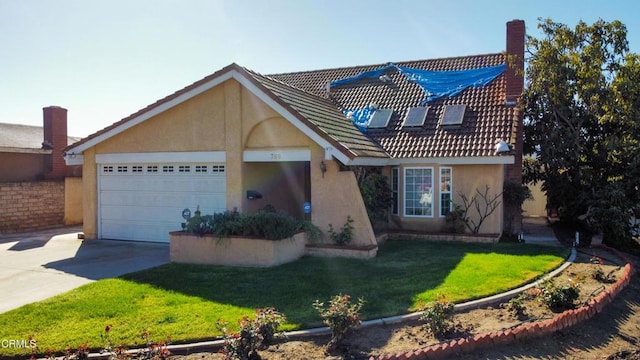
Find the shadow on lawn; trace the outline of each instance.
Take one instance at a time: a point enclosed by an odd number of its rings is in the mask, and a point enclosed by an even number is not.
[[[444,243],[412,240],[408,241],[392,241],[382,244],[376,258],[367,260],[334,258],[306,257],[295,262],[271,268],[239,268],[215,266],[169,264],[152,269],[122,276],[127,280],[152,285],[158,288],[198,297],[217,303],[247,308],[274,307],[288,316],[290,323],[306,326],[320,325],[320,319],[311,305],[314,300],[326,301],[333,295],[340,293],[351,295],[353,299],[362,297],[366,302],[361,313],[365,319],[377,318],[407,313],[415,304],[416,297],[428,290],[437,288],[458,265],[468,253],[501,253],[513,255],[525,254],[531,256],[531,248],[516,244],[478,244]],[[548,249],[540,246],[540,253],[548,253]]]

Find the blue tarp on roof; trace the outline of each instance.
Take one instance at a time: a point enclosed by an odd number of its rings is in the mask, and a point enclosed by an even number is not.
[[[349,118],[351,121],[361,132],[366,133],[367,131],[368,125],[376,109],[372,106],[367,106],[361,109],[345,110],[343,112],[347,118]]]
[[[487,85],[506,70],[506,64],[496,66],[474,69],[451,71],[436,71],[417,69],[390,64],[379,69],[363,72],[355,76],[332,81],[330,84],[331,87],[343,85],[355,82],[365,78],[376,78],[382,75],[386,71],[390,69],[395,68],[403,74],[408,80],[420,86],[426,94],[426,98],[421,103],[429,102],[445,96],[454,97],[467,88],[472,87],[478,87]]]
[[[367,78],[377,78],[383,74],[386,71],[393,68],[396,68],[396,65],[390,64],[386,66],[379,69],[363,72],[355,76],[347,78],[335,80],[330,83],[331,87],[343,85],[355,82],[362,79]]]
[[[405,75],[408,81],[415,83],[421,87],[425,93],[426,97],[423,103],[432,101],[445,96],[453,97],[469,87],[479,87],[487,85],[506,70],[506,64],[496,66],[474,69],[454,71],[435,71],[415,69],[406,67],[397,66],[403,75]]]

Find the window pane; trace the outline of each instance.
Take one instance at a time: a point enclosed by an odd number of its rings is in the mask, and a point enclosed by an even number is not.
[[[433,198],[434,194],[433,189],[433,168],[410,168],[405,170],[405,215],[412,216],[433,216]]]

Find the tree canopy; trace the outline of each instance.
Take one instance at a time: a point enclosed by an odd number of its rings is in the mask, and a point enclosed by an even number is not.
[[[542,187],[547,195],[549,207],[557,208],[561,217],[580,225],[591,231],[602,231],[606,242],[613,245],[631,245],[631,218],[639,215],[640,155],[640,56],[629,52],[626,27],[619,21],[607,22],[600,20],[590,25],[580,21],[573,29],[549,19],[540,20],[538,27],[542,33],[542,38],[527,37],[526,89],[524,94],[525,132],[525,153],[535,154],[535,162],[525,165],[525,181],[542,181]]]

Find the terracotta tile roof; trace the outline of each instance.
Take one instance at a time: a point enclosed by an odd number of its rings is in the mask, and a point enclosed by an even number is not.
[[[0,123],[0,148],[29,149],[42,149],[42,144],[44,140],[44,132],[42,127],[36,126],[17,124]],[[68,145],[78,140],[81,138],[68,136]]]
[[[424,126],[410,131],[402,128],[402,122],[409,108],[418,106],[425,97],[423,90],[417,85],[409,82],[395,68],[385,72],[392,80],[385,83],[377,79],[363,79],[354,83],[331,88],[330,97],[326,90],[328,82],[357,75],[366,71],[378,69],[388,64],[381,64],[289,73],[264,75],[242,68],[234,63],[212,74],[83,139],[66,149],[69,150],[120,127],[126,123],[218,78],[231,71],[236,71],[267,93],[274,100],[293,111],[295,115],[351,158],[359,156],[381,158],[390,157],[399,158],[472,157],[494,156],[496,142],[503,140],[514,144],[518,112],[517,108],[505,106],[505,74],[501,75],[485,87],[467,89],[457,96],[437,100],[431,103]],[[394,64],[411,68],[442,71],[472,69],[505,64],[503,53],[452,58],[401,62]],[[370,129],[364,135],[343,115],[342,110],[362,108],[373,103],[382,109],[394,109],[393,114],[387,127],[382,129]],[[467,109],[462,126],[455,129],[443,129],[438,125],[444,106],[449,104],[467,104]]]
[[[501,75],[485,87],[467,89],[457,96],[437,100],[428,104],[430,106],[424,126],[417,129],[402,129],[402,122],[409,108],[418,106],[425,97],[423,90],[417,85],[409,82],[395,68],[385,72],[392,80],[385,83],[377,79],[363,79],[354,83],[331,88],[330,97],[326,93],[326,84],[332,81],[354,76],[366,71],[378,69],[388,64],[376,64],[372,65],[268,75],[272,79],[278,80],[317,96],[331,100],[339,109],[358,109],[374,103],[381,109],[394,109],[393,114],[387,127],[383,129],[368,129],[367,136],[394,158],[433,157],[464,157],[495,156],[495,143],[501,140],[513,143],[518,116],[518,108],[505,106],[505,74]],[[442,71],[472,69],[505,64],[504,54],[483,55],[393,63],[401,66],[419,69]],[[456,129],[444,129],[437,125],[445,105],[449,104],[467,104],[467,109],[462,126]]]

